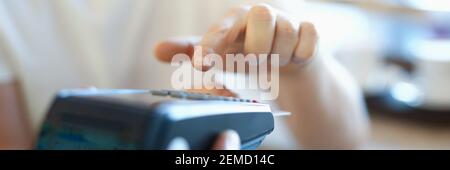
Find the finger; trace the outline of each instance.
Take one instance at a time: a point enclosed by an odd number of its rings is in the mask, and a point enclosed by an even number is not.
[[[245,31],[247,19],[247,16],[248,12],[251,8],[251,6],[247,5],[243,5],[234,8],[230,11],[229,16],[233,16],[231,21],[233,24],[233,25],[230,29],[228,34],[226,37],[226,41],[229,43],[233,43],[238,39],[239,35],[243,34]]]
[[[223,56],[230,44],[234,43],[241,33],[245,32],[246,16],[247,13],[250,8],[249,6],[241,6],[234,8],[218,23],[213,25],[207,32],[203,37],[201,41],[202,51],[203,56],[209,53],[215,53]]]
[[[281,15],[278,15],[277,17],[275,33],[274,42],[272,48],[272,54],[279,54],[279,60],[280,66],[282,66],[287,65],[290,61],[297,45],[298,39],[298,26],[294,26],[293,22],[292,22],[285,17]]]
[[[161,61],[167,62],[171,62],[173,56],[177,54],[182,53],[189,55],[187,56],[192,56],[193,54],[195,44],[196,45],[198,45],[201,39],[202,38],[194,36],[192,37],[186,37],[171,39],[159,42],[155,45],[154,52],[156,57]]]
[[[294,57],[292,58],[292,62],[297,64],[302,63],[309,60],[310,58],[314,56],[317,46],[318,37],[317,32],[313,24],[309,22],[304,22],[300,24],[299,33],[299,42],[296,48],[294,53]]]
[[[189,92],[202,93],[214,95],[219,96],[234,97],[238,97],[238,95],[232,91],[226,88],[225,86],[221,85],[219,86],[224,88],[220,88],[206,89],[207,88],[199,89],[188,89]]]
[[[239,136],[236,131],[232,130],[228,130],[219,135],[219,136],[216,140],[216,141],[213,145],[212,149],[215,150],[239,150],[241,145]]]
[[[181,137],[177,137],[173,139],[172,138],[171,143],[170,141],[167,147],[167,150],[188,150],[189,148],[188,142],[183,138]]]
[[[238,38],[240,32],[243,32],[245,25],[245,16],[249,7],[244,6],[240,6],[231,10],[225,17],[217,23],[212,26],[205,34],[200,42],[201,50],[195,50],[195,52],[192,59],[194,66],[197,70],[206,71],[208,70],[213,66],[204,64],[203,59],[206,55],[211,54],[217,54],[225,60],[225,52],[233,41]]]
[[[247,23],[245,40],[244,45],[244,50],[246,54],[252,53],[257,55],[262,54],[268,54],[270,53],[275,32],[275,25],[276,19],[275,15],[269,6],[265,5],[254,5],[250,10],[247,17]]]

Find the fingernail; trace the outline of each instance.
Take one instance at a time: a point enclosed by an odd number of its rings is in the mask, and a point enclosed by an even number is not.
[[[226,130],[228,131],[224,132],[226,137],[224,145],[224,149],[227,150],[239,150],[241,145],[239,136],[237,132],[233,130]]]

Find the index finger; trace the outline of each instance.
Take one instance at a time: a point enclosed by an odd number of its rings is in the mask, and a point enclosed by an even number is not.
[[[197,36],[194,36],[190,37],[183,37],[171,39],[159,42],[155,45],[154,52],[155,55],[158,60],[165,62],[171,62],[173,57],[177,54],[182,53],[187,55],[191,57],[193,55],[194,47],[194,46],[199,45],[201,39],[202,38]]]

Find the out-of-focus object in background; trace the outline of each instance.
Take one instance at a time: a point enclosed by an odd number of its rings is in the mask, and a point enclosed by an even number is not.
[[[407,0],[406,3],[411,7],[422,10],[429,11],[445,12],[449,12],[450,10],[450,1],[446,0]]]
[[[405,16],[395,19],[391,29],[392,40],[387,53],[389,57],[401,62],[397,62],[396,65],[403,69],[403,73],[398,75],[396,80],[391,81],[387,86],[388,90],[384,99],[391,112],[395,114],[401,115],[406,118],[417,118],[417,120],[428,120],[435,122],[448,123],[450,119],[450,88],[450,79],[448,76],[450,73],[450,23],[447,22],[450,18],[450,10],[443,10],[450,6],[450,2],[444,3],[432,1],[427,1],[429,7],[418,5],[422,2],[416,1],[408,1],[410,6],[421,10],[426,17],[419,21],[412,17]],[[436,4],[442,4],[441,8],[431,8],[439,5]],[[436,3],[435,6],[430,4]]]
[[[396,54],[411,64],[410,74],[402,78],[408,80],[401,80],[391,85],[390,93],[393,98],[406,104],[412,107],[429,110],[446,111],[450,113],[450,83],[450,78],[447,77],[450,73],[450,23],[447,22],[450,18],[450,1],[438,1],[434,0],[430,1],[416,0],[412,0],[407,3],[409,6],[426,11],[427,19],[421,22],[415,22],[413,17],[403,19],[403,23],[396,28],[402,28],[394,32],[401,35],[395,46],[398,52]]]
[[[414,59],[415,70],[413,74],[413,80],[414,86],[416,86],[418,90],[415,97],[410,99],[415,100],[416,107],[422,107],[435,110],[450,110],[450,77],[449,79],[450,71],[450,39],[434,39],[430,40],[414,41],[410,49],[413,55]],[[409,92],[409,94],[414,94],[414,92]]]
[[[363,89],[368,100],[370,109],[403,118],[416,118],[421,121],[426,120],[445,122],[450,122],[450,77],[450,33],[450,1],[439,0],[315,0],[309,0],[311,2],[331,4],[347,11],[345,12],[333,11],[343,19],[333,20],[333,24],[351,25],[343,32],[332,27],[327,27],[320,33],[328,31],[334,34],[351,34],[345,36],[346,38],[337,43],[333,43],[334,47],[333,53],[358,81]],[[353,15],[342,18],[350,10]]]

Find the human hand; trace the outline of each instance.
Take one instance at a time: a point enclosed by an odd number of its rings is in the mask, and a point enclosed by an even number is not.
[[[175,54],[182,53],[189,55],[192,58],[194,51],[194,46],[198,46],[202,47],[202,56],[212,53],[218,54],[224,59],[226,54],[235,54],[239,53],[246,54],[279,54],[280,58],[280,66],[290,66],[296,68],[296,65],[301,65],[312,58],[315,54],[317,47],[317,41],[318,37],[314,25],[309,22],[294,22],[292,17],[289,17],[282,12],[264,4],[250,6],[240,6],[230,10],[222,20],[211,26],[209,30],[201,37],[195,37],[172,39],[159,42],[155,48],[155,54],[160,61],[170,62]],[[296,70],[294,69],[283,69],[282,72],[286,72],[286,70]]]
[[[211,149],[216,150],[239,150],[240,148],[240,140],[239,136],[236,131],[232,130],[226,130],[219,135],[211,148]],[[166,149],[173,150],[185,150],[189,149],[189,144],[184,138],[178,137],[172,140],[169,144],[168,148]]]

